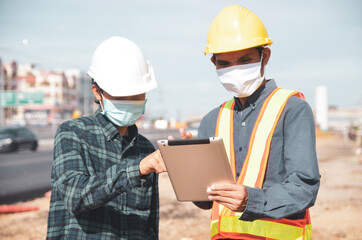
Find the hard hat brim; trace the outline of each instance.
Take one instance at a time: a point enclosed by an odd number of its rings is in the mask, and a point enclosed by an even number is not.
[[[154,76],[153,72],[151,73],[149,77],[151,78],[148,82],[147,84],[142,87],[137,86],[133,88],[129,86],[126,87],[128,88],[115,88],[111,81],[98,81],[96,80],[100,78],[94,74],[90,69],[87,73],[97,84],[101,89],[105,91],[112,96],[117,97],[128,96],[132,96],[142,94],[150,91],[156,88],[157,88],[157,83]]]

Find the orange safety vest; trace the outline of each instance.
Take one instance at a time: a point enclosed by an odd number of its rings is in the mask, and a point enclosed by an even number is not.
[[[234,99],[226,102],[222,105],[218,117],[215,136],[222,137],[232,170],[235,181],[239,184],[256,188],[262,188],[268,160],[271,141],[276,126],[288,99],[292,96],[296,96],[304,100],[303,94],[297,91],[286,90],[278,88],[273,91],[264,102],[254,127],[250,140],[248,153],[243,166],[239,179],[236,179],[233,134],[233,111],[235,104]],[[288,240],[294,239],[303,240],[308,240],[312,239],[312,231],[309,212],[307,209],[304,219],[292,220],[284,218],[282,219],[275,219],[267,218],[248,221],[239,220],[243,212],[234,212],[220,204],[214,202],[211,214],[211,240],[226,238],[251,240],[252,239],[262,239],[269,240],[273,239]]]

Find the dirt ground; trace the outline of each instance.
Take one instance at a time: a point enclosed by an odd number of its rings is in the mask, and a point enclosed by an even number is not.
[[[353,143],[341,137],[325,134],[317,137],[317,149],[319,160],[320,171],[322,176],[321,181],[321,187],[316,204],[311,210],[313,229],[313,239],[317,240],[344,239],[356,240],[362,238],[361,220],[358,220],[362,214],[362,159],[357,157],[354,153]],[[192,203],[183,203],[177,202],[168,178],[167,174],[160,174],[160,239],[185,240],[200,240],[209,239],[209,226],[210,212],[197,209]],[[49,198],[45,197],[26,202],[18,203],[24,205],[35,205],[39,207],[38,211],[20,213],[6,214],[0,214],[0,239],[5,240],[32,240],[45,239],[46,233],[48,206],[49,208]]]

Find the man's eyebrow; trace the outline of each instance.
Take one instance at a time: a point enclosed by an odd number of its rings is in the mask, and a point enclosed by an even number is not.
[[[248,54],[246,54],[242,56],[238,59],[238,61],[243,60],[246,58],[250,58],[252,54],[250,53]]]
[[[221,63],[231,63],[227,60],[219,59],[216,59],[216,62],[220,64]]]

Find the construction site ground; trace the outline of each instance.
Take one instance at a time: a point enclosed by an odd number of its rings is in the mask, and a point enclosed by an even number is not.
[[[362,215],[362,158],[356,155],[353,143],[344,137],[321,133],[317,135],[317,149],[320,171],[322,176],[320,189],[316,204],[311,210],[314,240],[347,239],[353,240],[362,239],[361,217]],[[172,187],[168,178],[167,174],[161,174],[159,178],[160,200],[160,214],[159,237],[162,240],[179,240],[184,239],[191,240],[202,240],[209,239],[209,227],[210,211],[201,210],[197,208],[191,203],[181,203],[176,200]],[[5,214],[0,214],[0,239],[5,240],[34,240],[45,239],[47,224],[47,217],[49,205],[49,198],[43,197],[29,201],[17,203],[19,205],[36,205],[40,210],[28,212]]]

